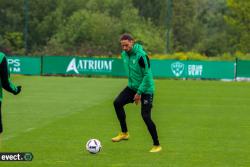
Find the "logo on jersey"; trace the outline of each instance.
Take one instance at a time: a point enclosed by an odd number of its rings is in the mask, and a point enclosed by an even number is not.
[[[148,104],[150,102],[148,100],[144,99],[143,104]]]

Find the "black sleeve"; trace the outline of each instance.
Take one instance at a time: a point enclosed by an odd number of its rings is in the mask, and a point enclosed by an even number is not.
[[[16,93],[15,92],[10,86],[9,79],[9,75],[8,70],[7,61],[6,57],[4,57],[0,65],[0,74],[2,87],[7,91],[12,93]]]
[[[139,62],[140,67],[145,68],[145,63],[142,57],[140,57]],[[148,56],[146,55],[147,62],[148,66],[149,69],[150,67],[150,62]]]

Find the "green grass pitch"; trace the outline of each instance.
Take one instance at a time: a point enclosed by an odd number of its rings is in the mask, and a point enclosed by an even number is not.
[[[150,136],[146,129],[140,114],[140,107],[133,104],[126,106],[127,122],[130,135],[130,140],[112,144],[111,140],[120,130],[113,106],[113,100],[116,96],[127,84],[127,79],[101,78],[53,77],[13,76],[13,82],[23,86],[22,93],[18,96],[14,96],[5,92],[2,108],[3,112],[4,132],[0,137],[0,152],[32,152],[34,156],[33,162],[0,162],[1,167],[17,166],[30,167],[71,167],[154,167],[245,167],[250,166],[250,82],[235,82],[179,80],[155,80],[156,88],[152,117],[157,126],[160,142],[164,151],[157,153],[149,153],[152,143]],[[103,146],[102,151],[96,155],[89,154],[85,149],[86,141],[91,138],[96,138],[100,140]]]

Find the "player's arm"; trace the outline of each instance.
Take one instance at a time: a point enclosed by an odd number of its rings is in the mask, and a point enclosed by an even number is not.
[[[6,57],[4,57],[0,65],[0,72],[1,82],[2,86],[5,90],[14,94],[18,94],[21,90],[21,89],[20,85],[19,87],[17,87],[10,81],[9,76],[8,66]]]
[[[148,56],[147,55],[145,56],[141,56],[138,63],[139,63],[140,66],[142,70],[143,74],[143,78],[142,83],[141,83],[135,96],[134,95],[134,100],[136,105],[140,102],[141,98],[141,95],[144,91],[145,93],[146,87],[146,83],[149,82],[150,82],[149,73],[150,64]]]
[[[143,74],[143,78],[142,82],[139,87],[137,93],[139,95],[141,95],[144,91],[145,93],[147,83],[151,82],[150,81],[149,71],[150,67],[150,62],[148,57],[147,55],[145,56],[141,56],[139,60],[139,64],[142,70]]]

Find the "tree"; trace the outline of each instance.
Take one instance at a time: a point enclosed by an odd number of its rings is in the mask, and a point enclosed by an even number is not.
[[[8,0],[10,1],[0,0],[0,9],[1,7],[0,14],[0,40],[1,48],[2,48],[7,51],[8,54],[14,54],[17,52],[22,53],[20,54],[24,53],[23,46],[23,35],[22,30],[23,32],[23,27],[19,25],[23,25],[23,18],[22,1]]]
[[[89,0],[83,9],[73,12],[65,21],[64,26],[60,26],[58,30],[52,37],[48,44],[47,51],[53,51],[53,54],[60,54],[60,52],[65,52],[69,54],[85,54],[89,55],[118,54],[120,51],[120,47],[118,42],[119,36],[123,33],[131,33],[134,37],[138,39],[144,43],[145,47],[148,51],[153,52],[159,53],[164,51],[164,45],[162,45],[164,42],[161,32],[158,27],[152,24],[151,20],[145,20],[138,15],[138,10],[133,7],[132,3],[116,0],[117,1],[105,0],[101,2],[98,0]],[[54,49],[58,48],[59,53]],[[114,10],[118,10],[115,13]]]
[[[193,47],[196,36],[194,36],[194,18],[195,14],[194,7],[194,1],[192,0],[186,0],[184,1],[180,0],[177,0],[173,1],[173,46],[175,51],[190,51]]]
[[[224,19],[225,14],[229,11],[226,5],[226,0],[205,0],[201,1],[197,0],[196,3],[195,12],[196,10],[195,20],[194,24],[195,24],[198,39],[194,47],[194,50],[209,56],[217,56],[222,54],[226,52],[232,52],[232,45],[230,41],[231,36],[229,34],[230,29],[229,28]]]
[[[227,15],[226,20],[229,25],[233,28],[233,32],[232,33],[234,36],[234,44],[237,50],[247,53],[249,53],[250,51],[250,11],[249,13],[250,5],[250,1],[248,0],[227,0],[227,4],[230,10],[230,13]]]

